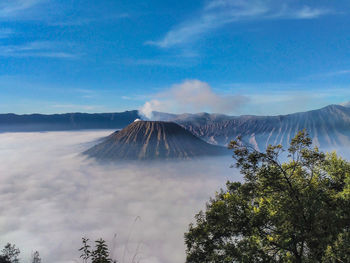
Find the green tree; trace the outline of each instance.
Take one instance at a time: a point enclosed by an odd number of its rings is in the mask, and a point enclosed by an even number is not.
[[[83,246],[78,250],[82,253],[80,257],[82,258],[84,263],[89,263],[87,262],[96,263],[117,263],[117,261],[113,260],[110,258],[110,254],[108,246],[106,243],[106,241],[101,238],[100,239],[95,241],[95,247],[92,251],[90,246],[89,243],[89,239],[84,237],[82,239]]]
[[[92,253],[91,251],[91,247],[88,243],[89,239],[84,237],[82,239],[83,246],[78,250],[82,252],[82,253],[80,257],[81,258],[82,258],[84,263],[87,263],[89,259],[90,258]]]
[[[8,262],[15,263],[19,263],[19,258],[20,251],[16,246],[9,243],[8,242],[2,250],[2,254],[1,256],[3,261],[6,262],[6,259]]]
[[[11,263],[7,257],[0,255],[0,263]]]
[[[92,259],[92,263],[109,263],[114,262],[110,259],[108,247],[105,241],[106,240],[100,239],[95,241],[95,249],[92,253],[91,257]]]
[[[348,230],[343,233],[340,233],[334,244],[328,246],[325,255],[323,259],[323,262],[328,263],[337,263],[350,262],[350,233]]]
[[[32,258],[32,263],[41,263],[42,262],[40,256],[39,252],[37,251],[35,251]]]
[[[287,152],[288,156],[288,161],[284,163],[279,162],[284,151],[281,145],[267,147],[266,152],[260,152],[244,144],[240,140],[232,141],[228,147],[233,150],[236,166],[244,176],[244,183],[236,182],[227,182],[226,189],[216,194],[215,198],[210,199],[205,210],[196,215],[196,223],[190,225],[189,230],[185,235],[185,242],[187,246],[187,263],[224,262],[345,262],[349,262],[350,248],[349,244],[350,214],[350,163],[338,157],[335,153],[325,154],[312,147],[312,141],[305,130],[298,133],[292,140]]]

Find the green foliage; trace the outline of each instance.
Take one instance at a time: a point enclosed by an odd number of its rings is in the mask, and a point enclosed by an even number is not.
[[[109,254],[108,247],[106,243],[103,239],[100,239],[95,241],[95,249],[92,253],[92,263],[109,263],[113,261],[109,258]]]
[[[0,256],[0,263],[18,263],[20,262],[19,257],[20,251],[16,246],[9,243],[8,242],[2,250],[1,249],[2,254]],[[40,263],[42,262],[38,251],[35,251],[33,255],[32,256],[31,263]]]
[[[33,255],[32,262],[33,263],[41,263],[42,262],[40,256],[39,252],[37,251],[35,251]]]
[[[337,263],[350,262],[350,234],[349,230],[339,234],[337,238],[333,244],[328,246],[325,255],[323,259],[323,262],[328,263]]]
[[[2,254],[1,257],[4,262],[17,263],[19,263],[19,258],[20,250],[13,245],[9,243],[8,242],[2,250]]]
[[[82,252],[82,253],[80,257],[82,258],[84,263],[89,263],[87,262],[96,263],[116,263],[116,261],[113,261],[110,257],[110,255],[108,247],[105,240],[101,239],[95,241],[95,249],[91,251],[91,246],[88,244],[89,240],[88,238],[82,238],[82,240],[83,246],[78,250]]]
[[[0,263],[11,263],[8,258],[7,258],[4,256],[0,255]]]
[[[187,247],[187,263],[224,262],[350,262],[350,240],[349,236],[350,222],[350,164],[339,157],[334,153],[326,155],[317,149],[311,147],[311,140],[305,131],[301,131],[292,139],[288,152],[288,162],[280,163],[279,159],[284,150],[281,145],[267,147],[266,152],[262,153],[248,146],[243,145],[239,140],[231,142],[229,148],[233,150],[236,165],[244,176],[245,183],[227,182],[227,189],[221,191],[207,203],[206,211],[196,215],[196,223],[190,225],[189,230],[185,235],[185,240]]]
[[[82,247],[78,250],[82,252],[82,255],[81,253],[80,258],[82,258],[84,263],[87,263],[89,259],[91,256],[91,247],[88,243],[89,239],[84,237],[82,239],[83,247]]]

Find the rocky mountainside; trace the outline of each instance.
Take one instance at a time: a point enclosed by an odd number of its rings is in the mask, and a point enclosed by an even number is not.
[[[85,154],[100,160],[143,160],[166,159],[189,159],[200,156],[210,156],[228,153],[230,152],[223,147],[211,145],[198,138],[191,133],[175,123],[158,121],[136,121],[120,131],[114,133],[109,136],[102,142],[86,151]]]
[[[269,144],[281,144],[286,146],[299,130],[306,129],[313,139],[314,143],[322,148],[327,149],[346,146],[350,146],[350,108],[345,106],[337,105],[330,105],[322,109],[285,115],[273,116],[238,116],[240,117],[231,116],[207,114],[208,113],[180,115],[174,116],[168,120],[175,122],[202,139],[213,144],[223,145],[227,145],[230,141],[240,135],[244,141],[251,144],[256,148],[262,150]]]

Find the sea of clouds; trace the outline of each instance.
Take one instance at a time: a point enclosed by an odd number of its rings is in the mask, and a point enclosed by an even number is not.
[[[138,262],[145,263],[177,263],[184,262],[185,256],[184,235],[189,223],[194,221],[194,215],[205,206],[206,201],[229,180],[241,180],[241,176],[233,169],[229,169],[232,159],[227,157],[169,163],[146,163],[100,164],[79,154],[100,138],[108,135],[113,131],[97,131],[26,133],[0,133],[0,246],[2,247],[8,242],[15,243],[21,250],[22,262],[29,262],[30,255],[38,249],[44,262],[56,263],[81,262],[78,250],[81,246],[81,237],[86,236],[93,240],[102,237],[108,241],[114,257],[120,263]]]

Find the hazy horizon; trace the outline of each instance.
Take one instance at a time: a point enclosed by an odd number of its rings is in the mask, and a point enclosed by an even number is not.
[[[140,109],[125,109],[125,110],[110,112],[90,112],[86,111],[68,112],[64,112],[44,113],[36,112],[20,113],[8,112],[0,113],[1,114],[5,114],[26,115],[34,115],[36,114],[43,115],[70,114],[80,113],[83,114],[105,114],[119,113],[133,111],[138,111],[138,114],[142,115],[142,112],[140,112]],[[185,114],[201,114],[205,113],[210,114],[220,114],[230,116],[245,116],[243,115],[268,116],[287,115],[296,113],[305,112],[303,111],[288,112],[284,114],[279,114],[273,115],[275,114],[265,115],[245,114],[235,115],[216,112],[192,112],[194,113],[186,112],[182,112],[178,113],[161,111],[153,111],[156,112],[178,115]],[[349,107],[350,101],[343,101],[340,103],[329,104],[319,108],[314,108],[309,110],[305,110],[308,111],[317,110],[325,107],[333,105],[337,105],[345,107]],[[152,119],[152,117],[149,118]]]

